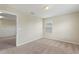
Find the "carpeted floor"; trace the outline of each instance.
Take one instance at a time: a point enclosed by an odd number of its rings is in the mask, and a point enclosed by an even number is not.
[[[8,37],[0,37],[0,51],[3,50],[17,46],[16,45],[16,37],[15,36],[12,36]]]
[[[66,54],[79,53],[79,45],[71,44],[72,43],[67,43],[59,41],[48,39],[41,39],[34,41],[24,45],[17,47],[7,49],[0,51],[0,53],[5,54]]]

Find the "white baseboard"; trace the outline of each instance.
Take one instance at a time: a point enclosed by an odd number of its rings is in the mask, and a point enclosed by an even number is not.
[[[61,41],[64,42],[74,44],[79,45],[79,43],[67,41],[62,40],[52,39],[53,40]],[[51,39],[49,38],[44,38],[47,39]]]
[[[42,36],[39,36],[31,40],[18,44],[16,44],[16,46],[20,46],[31,42],[42,38]]]

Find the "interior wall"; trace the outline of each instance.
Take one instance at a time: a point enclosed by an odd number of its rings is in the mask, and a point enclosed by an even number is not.
[[[7,19],[3,20],[4,19],[1,20],[0,18],[0,37],[4,37],[17,35],[16,34],[16,19],[15,21],[5,20]]]
[[[7,4],[0,4],[0,10],[5,10],[7,8]]]
[[[17,30],[18,28],[18,34],[17,32],[18,36],[17,44],[20,45],[33,41],[41,38],[42,36],[42,19],[35,16],[28,15],[24,15],[19,18],[21,19],[17,19],[20,21],[18,21],[18,25]]]
[[[68,42],[72,43],[79,44],[79,12],[75,13],[69,14],[58,16],[47,18],[43,20],[44,22],[44,38],[47,38],[57,40]],[[52,26],[52,31],[53,32],[49,33],[45,31],[45,26],[48,22],[49,24],[51,21],[53,25]]]
[[[17,34],[16,45],[19,46],[32,41],[42,38],[42,19],[36,16],[30,15],[32,14],[27,14],[27,12],[19,11],[18,8],[17,8],[13,5],[8,5],[7,9],[5,9],[6,11],[11,12],[15,14],[16,14],[17,18]]]

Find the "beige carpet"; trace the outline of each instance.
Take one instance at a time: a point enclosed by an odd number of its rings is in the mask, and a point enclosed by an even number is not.
[[[79,45],[71,44],[72,43],[67,43],[59,41],[48,39],[40,39],[35,41],[34,41],[24,45],[17,47],[7,49],[0,51],[0,53],[5,54],[68,54],[75,53],[79,53]]]
[[[3,50],[14,47],[16,47],[16,36],[11,36],[9,37],[0,37],[0,51]]]

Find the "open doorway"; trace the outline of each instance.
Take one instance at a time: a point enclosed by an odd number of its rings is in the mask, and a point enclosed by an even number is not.
[[[1,50],[14,47],[16,46],[16,15],[15,15],[8,13],[4,12],[0,12],[0,50]]]

